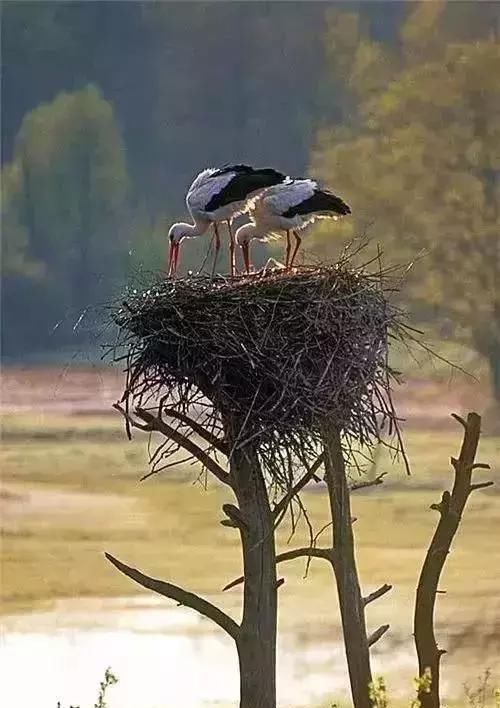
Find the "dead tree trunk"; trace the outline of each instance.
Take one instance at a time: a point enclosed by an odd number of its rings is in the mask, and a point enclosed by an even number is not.
[[[277,604],[277,584],[274,525],[267,492],[257,456],[253,449],[247,447],[240,450],[234,449],[231,460],[231,473],[234,491],[242,516],[238,519],[233,518],[240,531],[242,547],[244,578],[243,611],[237,643],[240,668],[241,708],[276,708],[276,688],[275,684],[276,664]]]
[[[471,484],[473,470],[478,468],[489,469],[488,465],[474,463],[480,436],[481,417],[475,413],[469,413],[466,421],[455,415],[454,416],[463,426],[465,431],[459,458],[451,458],[455,477],[452,492],[444,491],[439,504],[434,504],[430,507],[439,512],[440,518],[424,560],[416,592],[414,623],[414,635],[419,667],[419,676],[430,670],[431,676],[430,691],[421,688],[418,697],[423,708],[440,708],[440,659],[445,650],[439,649],[436,641],[434,629],[434,612],[439,580],[454,537],[458,529],[464,508],[470,493],[476,489],[490,486],[493,482]]]
[[[115,408],[123,414],[129,427],[161,433],[195,457],[220,481],[232,490],[239,505],[225,504],[223,509],[228,518],[223,521],[224,525],[238,528],[241,537],[244,575],[243,606],[242,619],[239,625],[216,606],[193,593],[171,583],[150,577],[108,554],[107,559],[123,573],[141,585],[196,611],[212,620],[235,640],[240,666],[240,708],[276,708],[276,677],[277,591],[274,519],[256,449],[253,445],[237,447],[238,427],[233,420],[226,424],[226,440],[219,439],[185,414],[164,408],[157,416],[147,410],[137,408],[132,416],[118,403]],[[188,435],[173,427],[163,418],[162,413],[179,421],[217,451],[230,459],[228,473]]]
[[[334,557],[333,568],[336,579],[346,654],[353,701],[355,708],[371,708],[369,693],[369,687],[372,681],[369,652],[369,642],[365,623],[364,602],[360,589],[355,559],[349,491],[339,431],[332,425],[324,425],[323,430],[323,440],[325,452],[325,481],[327,485],[333,525],[334,549]]]

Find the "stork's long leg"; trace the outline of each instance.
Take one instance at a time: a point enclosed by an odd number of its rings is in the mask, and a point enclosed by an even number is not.
[[[290,232],[288,229],[286,232],[286,238],[287,242],[286,249],[285,267],[287,270],[289,266],[290,252],[291,248],[290,237]]]
[[[228,218],[227,223],[230,239],[230,274],[232,278],[235,274],[236,269],[235,256],[235,240],[231,225],[230,219]]]
[[[294,250],[289,264],[289,268],[291,269],[296,255],[302,241],[301,237],[298,235],[297,231],[293,231],[293,235],[295,236],[296,242]]]
[[[214,240],[214,233],[211,237],[206,253],[202,262],[198,270],[198,274],[202,272],[205,266],[209,256],[212,249],[212,244]]]
[[[213,265],[212,272],[212,277],[214,276],[220,248],[220,237],[217,223],[214,221],[213,223],[215,235],[215,249]]]

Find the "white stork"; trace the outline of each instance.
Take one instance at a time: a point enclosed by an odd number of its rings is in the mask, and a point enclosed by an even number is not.
[[[286,180],[287,176],[271,168],[255,169],[246,165],[232,165],[216,169],[212,168],[202,171],[195,179],[187,192],[186,205],[194,223],[176,223],[171,226],[168,234],[170,242],[169,265],[169,275],[175,275],[178,266],[180,243],[186,238],[193,238],[204,234],[213,223],[215,234],[215,253],[213,269],[214,272],[220,245],[218,222],[227,221],[230,237],[230,271],[233,276],[235,272],[235,241],[231,226],[231,220],[245,209],[248,199],[255,196],[265,189]]]
[[[318,219],[325,218],[337,219],[341,216],[351,213],[351,209],[341,198],[326,190],[321,189],[316,182],[310,179],[293,179],[268,188],[250,201],[247,208],[251,221],[238,229],[236,233],[236,242],[242,248],[246,271],[250,273],[250,244],[252,240],[266,241],[281,236],[281,232],[286,232],[287,241],[285,267],[290,270],[302,240],[299,234],[304,228]],[[296,239],[294,251],[291,256],[290,230]]]

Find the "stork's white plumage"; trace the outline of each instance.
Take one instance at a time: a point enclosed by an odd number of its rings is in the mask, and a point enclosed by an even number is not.
[[[170,249],[169,266],[169,275],[174,275],[178,266],[180,243],[186,238],[193,238],[204,234],[213,223],[215,234],[215,249],[214,270],[220,245],[218,224],[223,221],[227,221],[230,237],[230,261],[231,275],[234,275],[234,251],[235,243],[230,221],[245,209],[249,198],[254,197],[270,186],[278,184],[286,179],[286,175],[270,168],[256,169],[246,165],[231,165],[218,169],[212,168],[204,170],[195,178],[186,195],[186,205],[194,223],[174,223],[169,230]]]
[[[285,232],[287,237],[286,268],[291,268],[302,239],[299,232],[317,219],[326,218],[337,219],[341,216],[351,213],[350,207],[341,199],[329,191],[321,189],[316,181],[309,179],[298,179],[271,186],[249,201],[247,208],[251,221],[238,229],[236,233],[236,243],[242,247],[246,270],[250,271],[249,247],[252,240],[266,241]],[[294,234],[296,241],[294,251],[291,255],[290,230]]]

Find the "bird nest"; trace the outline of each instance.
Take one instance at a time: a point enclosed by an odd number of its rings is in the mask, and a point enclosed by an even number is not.
[[[158,280],[144,289],[128,289],[121,305],[112,311],[113,321],[119,326],[119,345],[125,347],[127,380],[124,399],[128,405],[145,406],[162,399],[181,412],[196,409],[202,424],[223,438],[227,420],[237,421],[238,445],[256,444],[267,470],[277,476],[277,458],[317,454],[324,422],[334,423],[350,444],[364,445],[381,439],[382,431],[397,432],[397,420],[391,400],[391,370],[387,360],[390,336],[402,337],[404,316],[388,297],[394,286],[389,272],[371,272],[365,267],[352,267],[347,259],[331,266],[300,267],[292,273],[280,272],[229,279],[195,275],[186,278]]]

